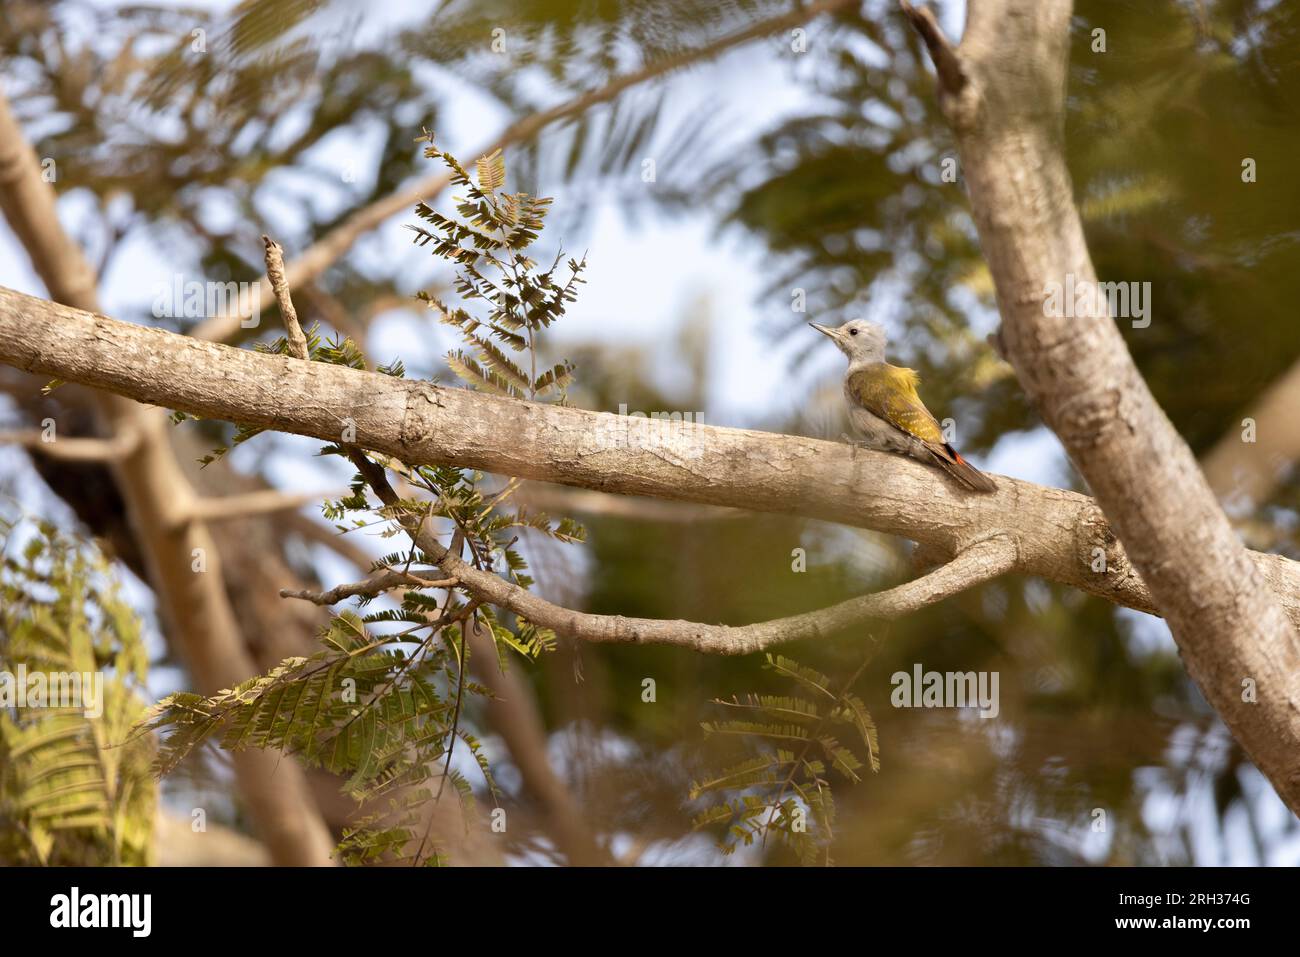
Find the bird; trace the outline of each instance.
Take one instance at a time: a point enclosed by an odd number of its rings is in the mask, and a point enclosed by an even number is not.
[[[863,319],[853,319],[836,328],[809,322],[811,327],[831,339],[850,362],[843,382],[850,423],[861,438],[856,444],[873,449],[904,454],[921,462],[940,467],[965,488],[973,492],[988,493],[996,491],[997,485],[991,478],[972,466],[944,439],[940,425],[923,403],[917,392],[919,377],[915,370],[892,365],[885,361],[886,332],[879,324]]]

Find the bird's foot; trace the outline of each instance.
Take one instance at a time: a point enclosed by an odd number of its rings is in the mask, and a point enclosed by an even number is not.
[[[850,436],[846,433],[841,433],[841,441],[849,445],[853,451],[854,457],[858,449],[869,449],[870,447],[867,443],[859,439]]]

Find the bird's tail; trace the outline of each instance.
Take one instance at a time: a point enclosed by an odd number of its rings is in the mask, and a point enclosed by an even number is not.
[[[929,448],[936,462],[955,479],[966,488],[975,492],[988,493],[996,491],[997,485],[991,478],[972,466],[949,445]]]

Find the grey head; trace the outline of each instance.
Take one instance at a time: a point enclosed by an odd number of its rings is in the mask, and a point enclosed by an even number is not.
[[[884,329],[878,324],[864,319],[853,319],[836,328],[832,328],[809,322],[810,326],[830,338],[848,358],[851,365],[858,365],[885,361],[886,334]]]

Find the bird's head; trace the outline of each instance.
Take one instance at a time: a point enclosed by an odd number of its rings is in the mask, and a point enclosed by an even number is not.
[[[851,362],[883,362],[885,358],[886,336],[884,328],[870,320],[856,319],[847,322],[837,328],[832,328],[809,322],[811,327],[829,337]]]

